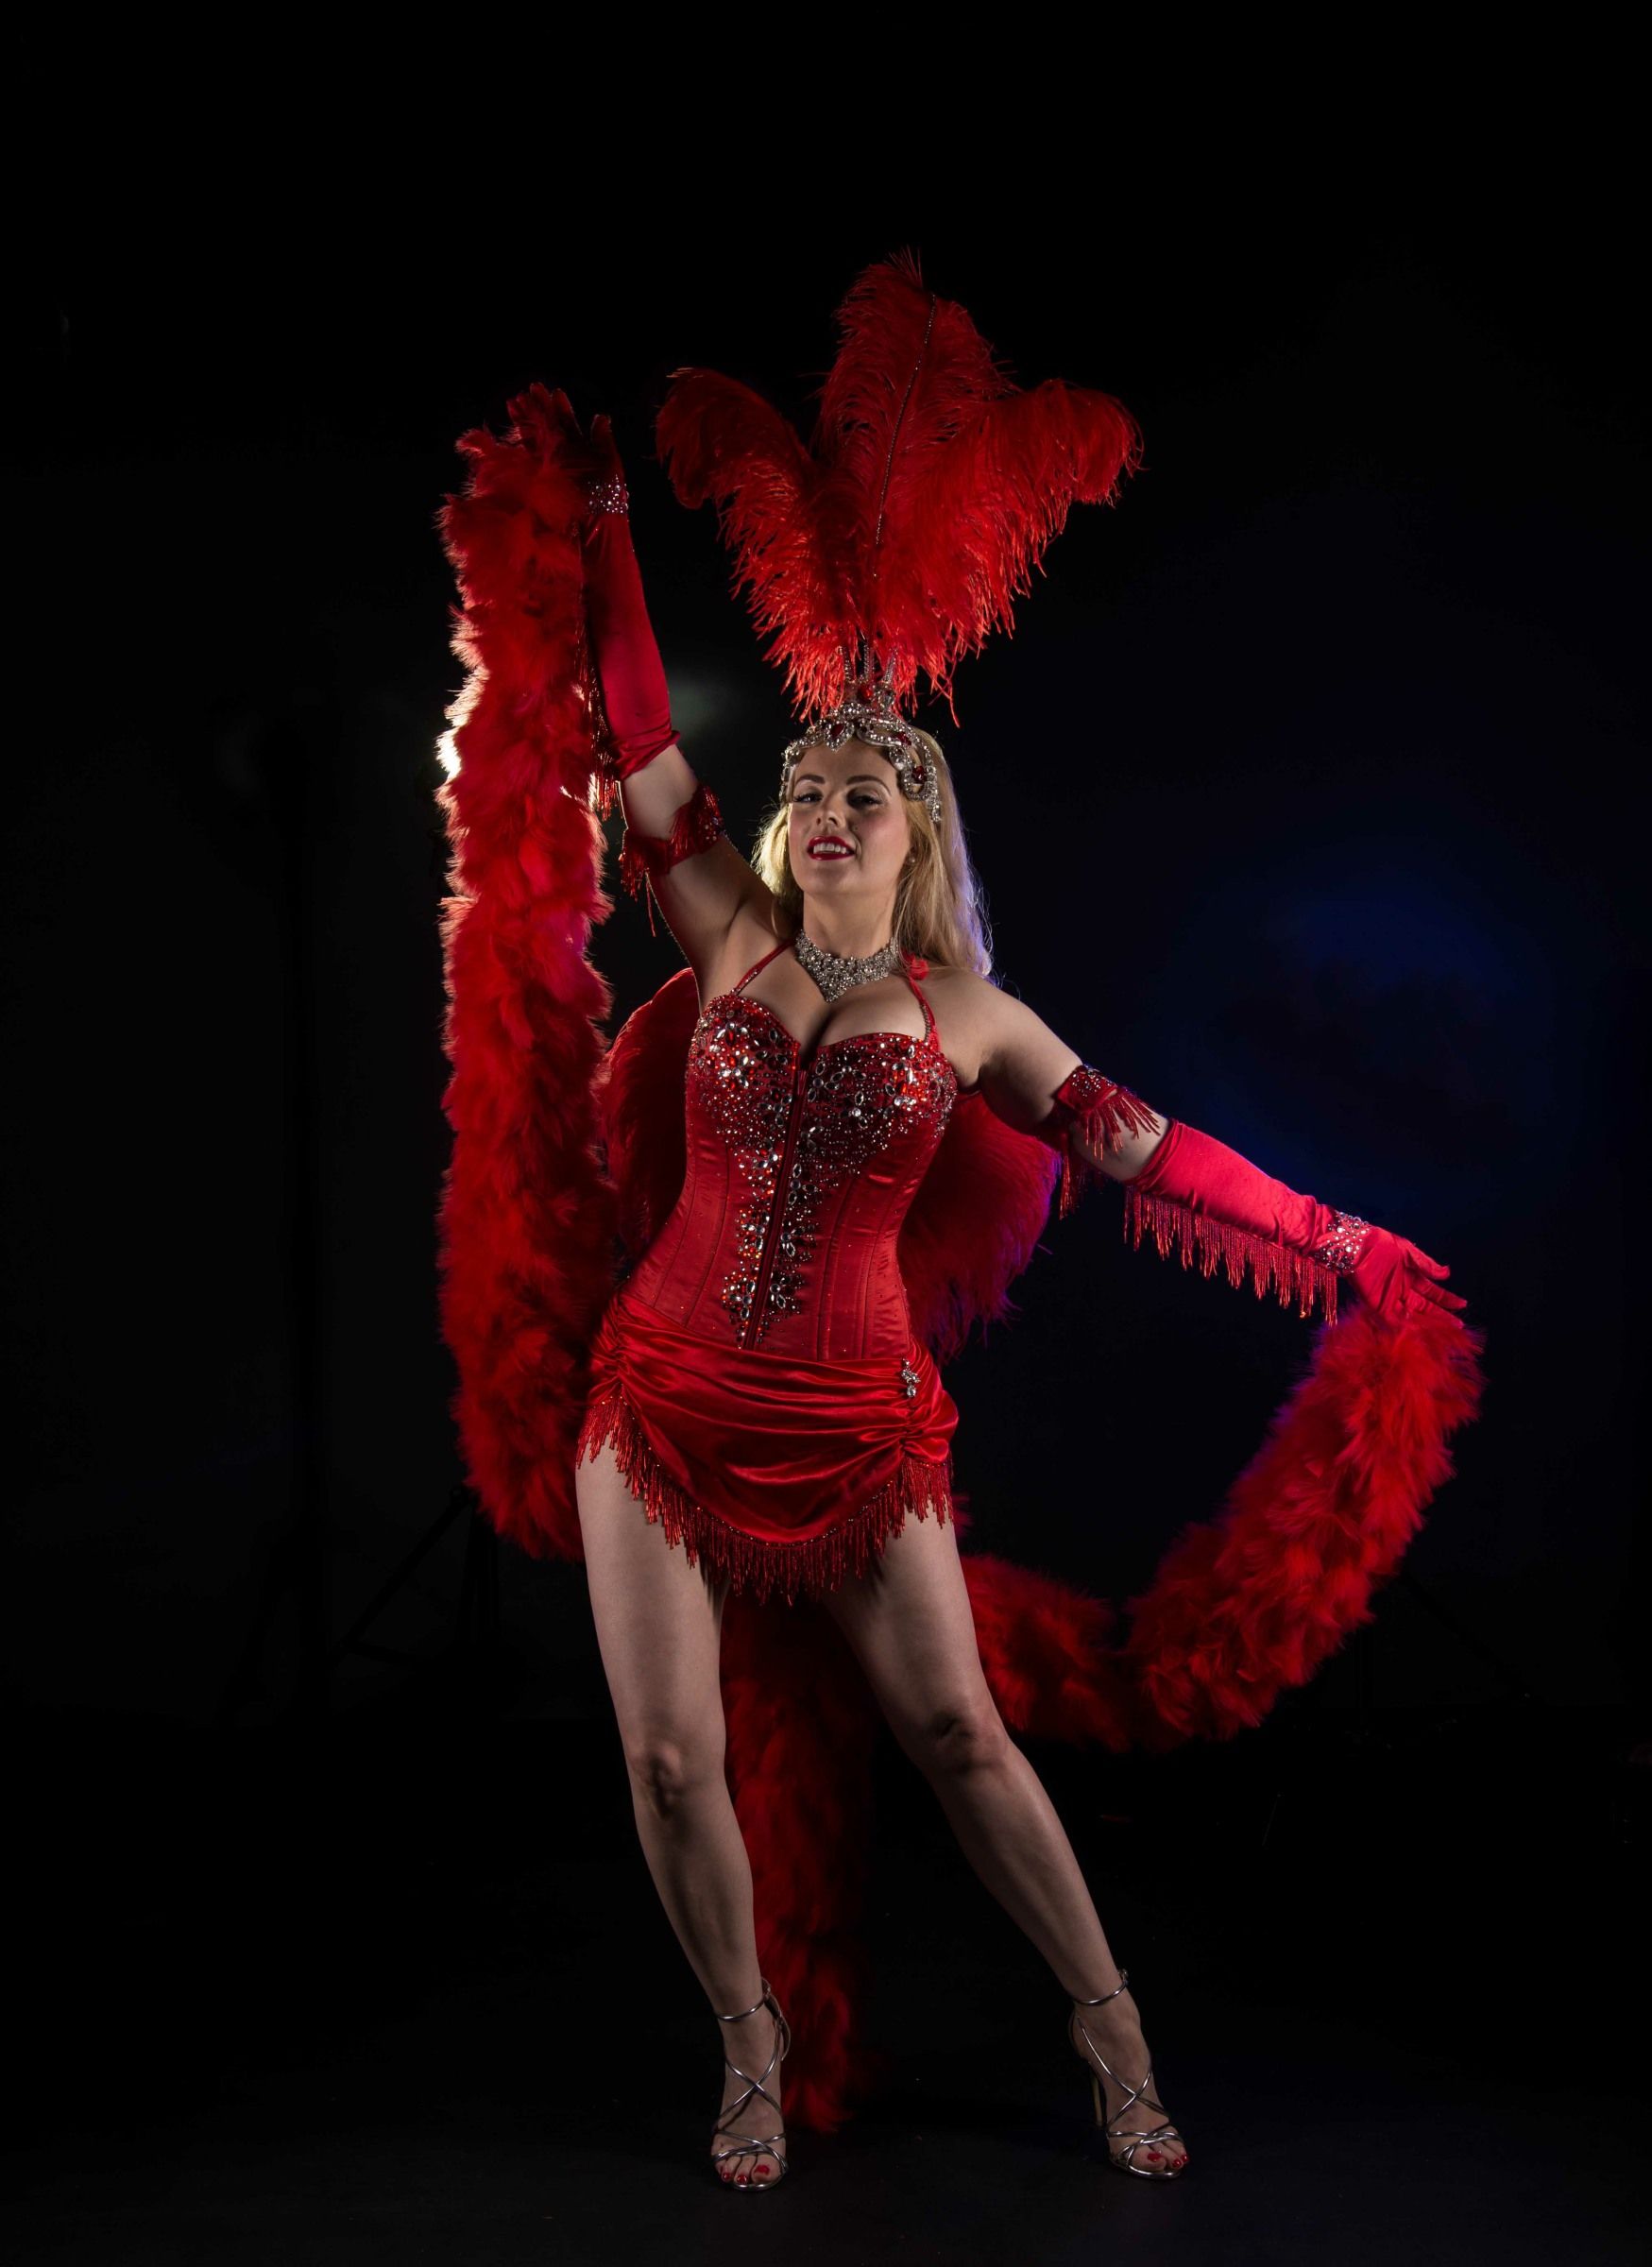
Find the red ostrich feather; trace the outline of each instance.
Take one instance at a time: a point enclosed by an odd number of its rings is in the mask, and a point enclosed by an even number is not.
[[[798,705],[819,710],[838,697],[845,651],[868,639],[898,706],[912,701],[920,673],[950,706],[955,665],[996,630],[1013,631],[1013,605],[1075,503],[1115,503],[1123,478],[1141,463],[1141,435],[1129,412],[1110,396],[1050,380],[1027,392],[1014,384],[962,307],[926,287],[915,256],[907,250],[865,269],[837,310],[840,342],[808,448],[780,412],[747,386],[707,369],[678,369],[656,422],[658,451],[679,500],[691,506],[712,500],[760,633]]]

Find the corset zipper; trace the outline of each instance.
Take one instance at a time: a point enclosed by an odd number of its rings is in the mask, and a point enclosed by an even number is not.
[[[776,1174],[771,1215],[750,1310],[740,1344],[748,1348],[755,1343],[764,1314],[775,1250],[785,1217],[791,1165],[809,1068],[808,1063],[801,1063],[797,1069],[780,1162]]]

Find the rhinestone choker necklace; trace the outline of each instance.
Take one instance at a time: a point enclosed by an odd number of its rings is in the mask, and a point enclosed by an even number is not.
[[[839,956],[814,944],[801,928],[792,944],[796,959],[815,981],[826,999],[834,1001],[851,989],[892,973],[899,966],[902,955],[894,939],[875,953],[862,957]]]

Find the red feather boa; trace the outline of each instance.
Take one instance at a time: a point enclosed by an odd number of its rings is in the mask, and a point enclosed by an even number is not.
[[[591,929],[614,908],[601,886],[604,837],[588,803],[591,743],[582,642],[576,534],[584,469],[564,401],[536,384],[513,402],[507,435],[466,435],[469,485],[437,518],[464,597],[453,646],[473,674],[451,712],[458,769],[441,794],[453,856],[444,930],[453,1154],[441,1199],[442,1326],[458,1370],[454,1414],[468,1476],[492,1525],[536,1556],[581,1559],[571,1457],[588,1375],[588,1344],[616,1277],[617,1246],[643,1249],[681,1186],[681,1064],[696,1005],[690,972],[679,970],[604,1049],[612,994],[587,957]],[[1181,1535],[1120,1639],[1115,1608],[1059,1579],[966,1550],[963,1562],[986,1678],[1012,1730],[1123,1749],[1234,1733],[1261,1720],[1282,1689],[1303,1683],[1363,1620],[1452,1465],[1446,1442],[1479,1406],[1481,1334],[1430,1319],[1396,1331],[1364,1311],[1318,1332],[1304,1374],[1217,1519]],[[831,2131],[879,2066],[856,2031],[867,1948],[860,1924],[877,1711],[859,1669],[824,1611],[729,1597],[722,1665],[730,1780],[755,1877],[760,1960],[795,2030],[785,2079],[788,2123]],[[1013,1309],[1007,1296],[1047,1219],[1058,1160],[965,1098],[914,1206],[899,1249],[917,1326],[939,1358]]]
[[[605,838],[586,798],[592,734],[583,662],[583,585],[577,538],[585,469],[570,448],[566,401],[536,385],[510,405],[515,428],[502,442],[481,430],[459,440],[473,468],[464,494],[448,499],[436,520],[464,596],[451,644],[472,673],[448,713],[457,765],[439,793],[451,852],[442,935],[447,998],[443,1041],[452,1071],[443,1099],[455,1137],[438,1213],[442,1328],[460,1377],[452,1410],[469,1479],[498,1529],[536,1555],[581,1558],[572,1460],[589,1345],[613,1274],[614,1194],[597,1167],[595,1086],[613,995],[587,956],[590,928],[613,910],[599,882]]]

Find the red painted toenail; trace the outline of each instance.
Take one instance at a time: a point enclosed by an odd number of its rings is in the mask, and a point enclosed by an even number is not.
[[[766,2167],[758,2167],[756,2176],[759,2180],[769,2178],[769,2169]]]

